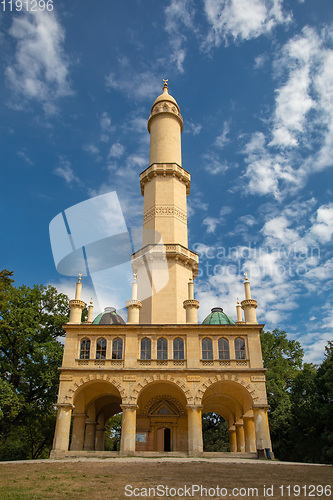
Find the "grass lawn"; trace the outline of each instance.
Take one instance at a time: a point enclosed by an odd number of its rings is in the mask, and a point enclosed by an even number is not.
[[[160,462],[155,459],[148,459],[143,462],[126,462],[108,461],[66,462],[20,463],[0,464],[0,500],[91,499],[158,498],[242,498],[315,498],[330,498],[328,487],[321,493],[320,486],[333,485],[333,468],[329,466],[282,465],[273,463],[255,463],[251,464],[203,462]],[[207,488],[196,492],[196,487]],[[158,485],[162,485],[159,490],[155,489]],[[167,492],[166,487],[172,488]],[[188,489],[184,490],[185,485]]]

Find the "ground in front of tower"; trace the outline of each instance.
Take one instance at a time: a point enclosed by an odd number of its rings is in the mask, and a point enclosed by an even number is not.
[[[237,498],[255,499],[272,498],[276,499],[293,497],[304,498],[311,496],[329,498],[332,484],[332,466],[325,466],[269,462],[261,463],[242,463],[207,460],[190,461],[186,460],[124,458],[112,460],[99,460],[89,459],[83,462],[53,461],[0,463],[0,496],[1,500],[22,499],[28,500],[45,499],[74,499],[87,500],[103,498],[115,500],[127,498]]]

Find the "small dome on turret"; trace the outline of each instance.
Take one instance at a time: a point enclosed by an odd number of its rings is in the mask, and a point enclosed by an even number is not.
[[[228,316],[224,313],[222,308],[218,307],[216,307],[211,309],[211,313],[206,317],[202,323],[202,324],[215,325],[224,324],[235,325],[235,322]]]
[[[153,104],[152,109],[157,103],[167,101],[172,103],[176,105],[179,112],[179,107],[176,101],[168,92],[168,86],[167,81],[169,80],[164,80],[163,91],[163,93],[157,97]]]
[[[92,324],[97,325],[112,325],[112,324],[116,325],[125,324],[125,322],[121,316],[116,313],[116,309],[112,307],[106,307],[103,313],[100,313],[94,320]]]

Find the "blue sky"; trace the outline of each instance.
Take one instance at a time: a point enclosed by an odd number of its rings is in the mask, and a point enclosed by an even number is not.
[[[149,165],[149,138],[147,120],[153,100],[161,93],[163,78],[169,78],[169,90],[180,106],[184,121],[182,140],[183,166],[193,175],[189,200],[189,246],[200,254],[200,273],[196,283],[196,296],[200,300],[199,319],[203,319],[213,306],[222,306],[227,314],[235,318],[236,298],[243,299],[243,273],[248,272],[253,295],[258,301],[258,319],[270,329],[277,327],[286,330],[290,338],[300,340],[308,361],[318,362],[323,358],[324,346],[333,336],[333,250],[333,8],[331,0],[182,0],[100,1],[72,0],[68,2],[54,0],[53,12],[9,12],[0,12],[1,77],[0,126],[2,239],[1,267],[15,271],[16,284],[53,284],[73,297],[75,279],[57,272],[50,245],[49,226],[52,219],[68,208],[102,194],[116,192],[128,228],[141,227],[143,203],[139,183],[139,173]],[[122,279],[114,269],[109,275],[113,289],[108,305],[124,306],[117,297],[117,288],[122,282],[125,299],[130,297],[130,277],[127,271]],[[94,292],[91,280],[85,277],[83,299],[89,301]]]

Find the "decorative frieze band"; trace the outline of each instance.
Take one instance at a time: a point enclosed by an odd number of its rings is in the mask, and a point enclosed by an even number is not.
[[[155,206],[145,212],[143,218],[143,222],[145,223],[157,216],[161,216],[166,217],[171,216],[176,218],[180,220],[185,223],[187,223],[187,213],[182,210],[172,205],[164,205],[162,206]]]

